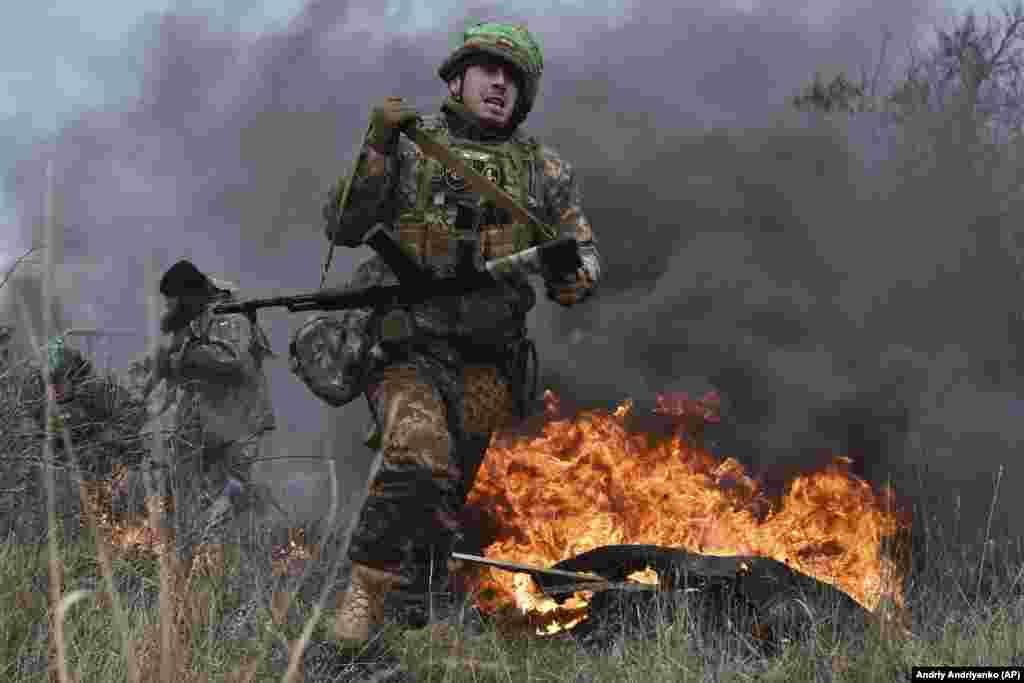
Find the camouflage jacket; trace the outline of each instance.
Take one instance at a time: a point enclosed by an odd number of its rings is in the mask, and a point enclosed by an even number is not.
[[[477,147],[509,143],[527,145],[535,151],[530,160],[527,204],[540,220],[557,227],[562,235],[577,238],[589,289],[593,289],[600,277],[600,262],[593,231],[583,210],[581,184],[573,168],[554,151],[517,131],[503,137],[490,135],[461,116],[446,103],[439,116],[425,118],[424,128],[438,131],[456,148],[461,142]],[[339,199],[343,196],[345,181],[341,180],[333,189],[324,210],[327,238],[342,243],[347,235],[363,233],[378,222],[385,223],[397,238],[404,225],[398,217],[424,204],[418,194],[427,187],[417,175],[417,164],[424,158],[416,145],[405,136],[401,136],[394,152],[383,159],[383,163],[370,165],[365,147],[360,154],[345,208],[339,211]],[[436,300],[414,307],[413,317],[420,329],[434,335],[478,337],[500,330],[511,330],[514,335],[525,332],[525,315],[537,302],[532,286],[524,278],[478,294]],[[350,284],[354,287],[397,283],[390,269],[374,255],[359,266]]]
[[[275,422],[263,362],[270,353],[269,344],[263,331],[241,314],[213,315],[207,311],[190,324],[172,357],[170,376],[166,377],[167,395],[160,412],[170,411],[175,429],[181,437],[196,444],[213,445],[246,439],[274,428]]]

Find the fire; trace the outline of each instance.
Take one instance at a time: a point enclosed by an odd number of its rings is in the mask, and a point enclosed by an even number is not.
[[[308,562],[318,560],[320,556],[320,544],[309,544],[305,537],[305,531],[300,527],[288,529],[288,540],[286,544],[275,546],[272,550],[272,569],[275,576],[297,576],[301,575]]]
[[[83,508],[86,513],[80,521],[83,527],[92,522],[112,550],[120,557],[153,560],[174,551],[174,529],[153,529],[149,513],[113,513],[112,500],[117,490],[125,488],[129,470],[125,465],[117,465],[109,479],[80,482]],[[306,542],[304,529],[297,527],[288,529],[288,542],[271,548],[271,566],[275,576],[300,576],[307,563],[320,559],[320,545]],[[215,574],[223,572],[224,550],[219,543],[202,543],[194,548],[194,565],[200,570]],[[147,497],[145,503],[147,510],[161,514],[173,511],[173,500],[159,496]]]
[[[544,567],[604,545],[651,544],[719,556],[749,555],[775,558],[800,572],[837,587],[872,612],[887,598],[902,607],[903,567],[883,552],[883,543],[909,524],[890,489],[878,492],[849,471],[850,459],[838,458],[822,470],[795,477],[780,498],[772,501],[741,464],[732,458],[720,459],[703,449],[703,424],[718,420],[720,401],[715,393],[696,400],[682,395],[659,396],[656,412],[671,418],[672,430],[663,435],[631,431],[626,424],[634,406],[629,400],[612,412],[592,411],[565,418],[556,395],[545,392],[546,418],[541,435],[530,437],[497,434],[469,498],[469,509],[480,516],[492,540],[484,551],[487,556]],[[478,602],[492,613],[516,607],[544,632],[554,632],[583,620],[589,595],[582,593],[560,605],[542,595],[527,575],[491,570],[480,577]],[[657,584],[657,575],[650,571],[632,579]]]

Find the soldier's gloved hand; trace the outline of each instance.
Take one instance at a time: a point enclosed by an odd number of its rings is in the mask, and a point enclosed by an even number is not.
[[[381,106],[375,107],[370,116],[371,127],[366,141],[377,151],[386,154],[394,149],[400,129],[418,120],[420,114],[410,107],[403,105],[403,97],[388,97]]]
[[[564,306],[571,306],[585,299],[591,293],[593,282],[585,269],[579,268],[575,273],[567,278],[556,281],[550,281],[546,283],[546,293],[548,298]]]

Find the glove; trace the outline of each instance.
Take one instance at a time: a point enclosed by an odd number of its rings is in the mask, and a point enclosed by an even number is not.
[[[366,141],[380,153],[390,153],[397,141],[397,136],[400,129],[419,120],[419,114],[413,109],[402,105],[403,97],[390,97],[385,100],[384,104],[373,109],[370,119],[370,129]]]
[[[575,274],[566,279],[546,283],[546,293],[548,298],[564,306],[571,306],[585,299],[591,292],[593,282],[585,269],[579,267]]]

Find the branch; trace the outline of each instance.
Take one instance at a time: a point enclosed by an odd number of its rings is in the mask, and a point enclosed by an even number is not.
[[[989,61],[990,68],[995,66],[998,62],[1003,53],[1010,43],[1010,41],[1016,37],[1017,30],[1024,22],[1024,16],[1019,16],[1014,18],[1005,31],[999,47]]]
[[[40,250],[42,247],[38,246],[34,246],[15,260],[11,267],[7,271],[4,275],[2,280],[0,280],[0,290],[4,286],[13,275],[18,266],[35,252]]]
[[[880,50],[879,59],[874,73],[871,80],[870,91],[870,95],[873,99],[877,94],[877,84],[886,56],[888,45],[892,37],[891,32],[886,28],[883,33],[883,40]]]
[[[1011,22],[1024,18],[1024,4],[1020,0],[1016,0],[1012,5],[1008,4],[1004,4],[1000,6],[1003,14],[1006,21]]]

